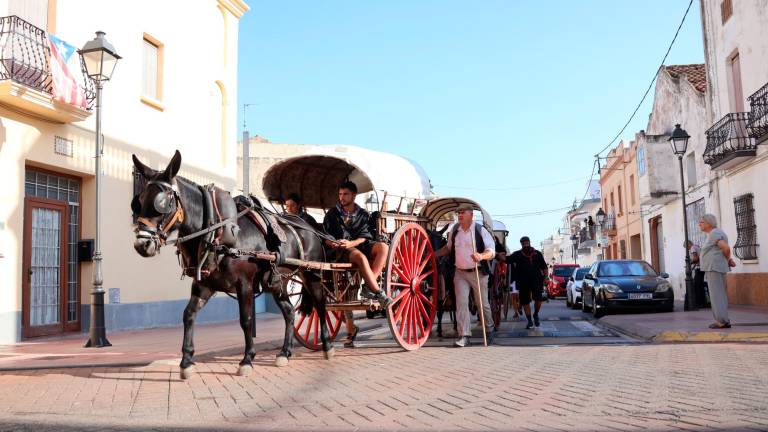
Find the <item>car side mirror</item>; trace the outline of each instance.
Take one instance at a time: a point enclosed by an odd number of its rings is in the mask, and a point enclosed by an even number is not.
[[[663,271],[660,275],[661,278],[667,279],[671,276],[668,273],[664,272]]]
[[[571,277],[573,276],[569,277],[569,281],[573,282],[574,281],[575,281],[573,277]]]
[[[594,276],[591,274],[586,274],[584,277],[584,279],[593,280],[595,280]]]

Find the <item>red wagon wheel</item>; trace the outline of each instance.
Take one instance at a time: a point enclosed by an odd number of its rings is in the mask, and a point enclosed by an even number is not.
[[[397,230],[393,236],[387,262],[386,293],[396,301],[390,306],[387,316],[390,328],[397,343],[406,350],[415,350],[422,346],[428,338],[436,315],[438,296],[438,278],[436,257],[427,233],[421,226],[415,223],[407,223]]]
[[[303,314],[300,309],[302,295],[303,282],[299,279],[295,277],[287,281],[287,290],[294,312],[294,336],[302,346],[315,351],[322,349],[322,344],[320,336],[320,319],[317,311],[314,307],[309,315]],[[343,318],[343,312],[339,311],[326,311],[325,318],[329,330],[330,338],[329,342],[334,340],[339,332]]]

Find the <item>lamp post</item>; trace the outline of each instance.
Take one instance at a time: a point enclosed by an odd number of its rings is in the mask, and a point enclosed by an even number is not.
[[[563,249],[559,249],[560,261],[560,263],[563,263],[563,256],[564,252]]]
[[[686,298],[684,310],[689,311],[697,310],[694,295],[691,265],[690,251],[688,247],[689,241],[689,235],[687,223],[687,214],[685,188],[682,158],[686,152],[687,148],[687,144],[690,137],[685,130],[682,129],[680,124],[676,124],[670,139],[673,152],[678,157],[680,174],[681,192],[685,241],[685,284]]]
[[[606,215],[603,209],[600,207],[596,214],[596,219],[599,229],[598,241],[598,245],[600,248],[600,259],[603,259],[604,255],[604,251],[603,232],[603,225]]]
[[[96,136],[95,155],[95,170],[96,192],[95,204],[96,212],[96,228],[94,246],[94,263],[93,286],[91,293],[89,339],[84,347],[101,347],[112,346],[106,337],[104,307],[104,295],[102,265],[102,256],[100,244],[101,218],[100,202],[102,189],[101,174],[101,160],[103,152],[103,142],[101,130],[101,95],[103,82],[110,80],[116,64],[121,57],[117,54],[114,48],[104,37],[105,33],[98,30],[94,39],[86,43],[79,53],[85,65],[87,74],[94,82],[96,86],[96,101],[95,105],[96,117],[95,132]]]
[[[578,237],[574,234],[570,237],[572,244],[573,256],[574,264],[577,264],[577,253]]]

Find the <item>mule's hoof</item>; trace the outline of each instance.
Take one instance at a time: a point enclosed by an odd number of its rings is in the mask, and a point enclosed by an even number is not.
[[[245,365],[240,365],[238,369],[237,374],[239,376],[248,376],[252,373],[253,369],[252,365],[247,364]]]
[[[331,360],[335,355],[335,349],[336,348],[332,347],[327,351],[324,351],[324,355],[326,360]]]
[[[194,368],[193,366],[189,366],[189,367],[180,369],[180,377],[182,380],[186,380],[194,376],[195,374]]]
[[[283,367],[288,366],[289,362],[289,361],[288,357],[284,356],[277,356],[275,362],[275,366],[278,367]]]

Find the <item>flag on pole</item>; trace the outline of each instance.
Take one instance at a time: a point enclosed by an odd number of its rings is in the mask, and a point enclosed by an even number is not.
[[[84,79],[80,63],[80,59],[75,47],[48,33],[50,52],[50,65],[52,81],[53,100],[64,103],[76,106],[82,109],[86,109],[86,99],[84,89]]]

